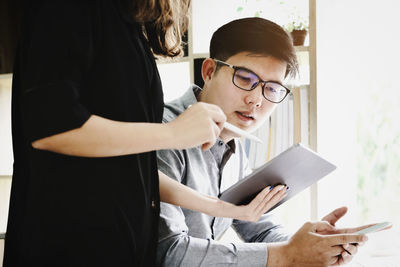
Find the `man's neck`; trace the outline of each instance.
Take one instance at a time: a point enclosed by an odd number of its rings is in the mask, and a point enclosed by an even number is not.
[[[219,138],[220,136],[221,140],[225,142],[226,143],[227,143],[235,138],[233,137],[235,136],[230,135],[227,130],[223,129],[221,132]]]

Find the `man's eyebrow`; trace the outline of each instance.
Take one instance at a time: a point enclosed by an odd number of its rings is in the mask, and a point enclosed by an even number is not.
[[[244,66],[241,66],[235,65],[235,67],[241,69],[246,70],[253,73],[260,79],[262,78],[254,71]]]

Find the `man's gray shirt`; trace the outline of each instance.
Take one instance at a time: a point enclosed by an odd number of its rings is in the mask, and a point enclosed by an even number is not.
[[[161,203],[159,230],[159,239],[157,253],[157,261],[159,265],[168,266],[266,266],[267,260],[267,247],[265,243],[285,240],[289,237],[283,230],[281,226],[273,222],[271,215],[265,214],[256,223],[224,218],[216,218],[199,212],[193,211],[169,204]],[[159,170],[179,182],[186,185],[203,194],[218,197],[220,193],[250,173],[247,163],[245,152],[239,140],[233,140],[226,144],[219,138],[211,149],[204,151],[199,147],[182,150],[162,150],[157,152]],[[200,88],[192,85],[183,96],[165,105],[163,122],[168,122],[173,120],[191,105],[197,102],[196,95]],[[224,243],[216,240],[231,226],[246,243]]]

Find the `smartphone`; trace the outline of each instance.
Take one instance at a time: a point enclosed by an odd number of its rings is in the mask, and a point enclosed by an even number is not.
[[[388,222],[382,222],[369,227],[363,229],[352,234],[367,234],[375,232],[383,229],[392,225],[392,223]]]

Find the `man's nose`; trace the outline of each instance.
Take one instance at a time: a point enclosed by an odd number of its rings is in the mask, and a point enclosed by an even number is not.
[[[256,106],[257,107],[261,106],[263,99],[263,84],[261,83],[259,83],[256,88],[252,90],[247,92],[245,99],[246,104],[250,105],[251,104]]]

